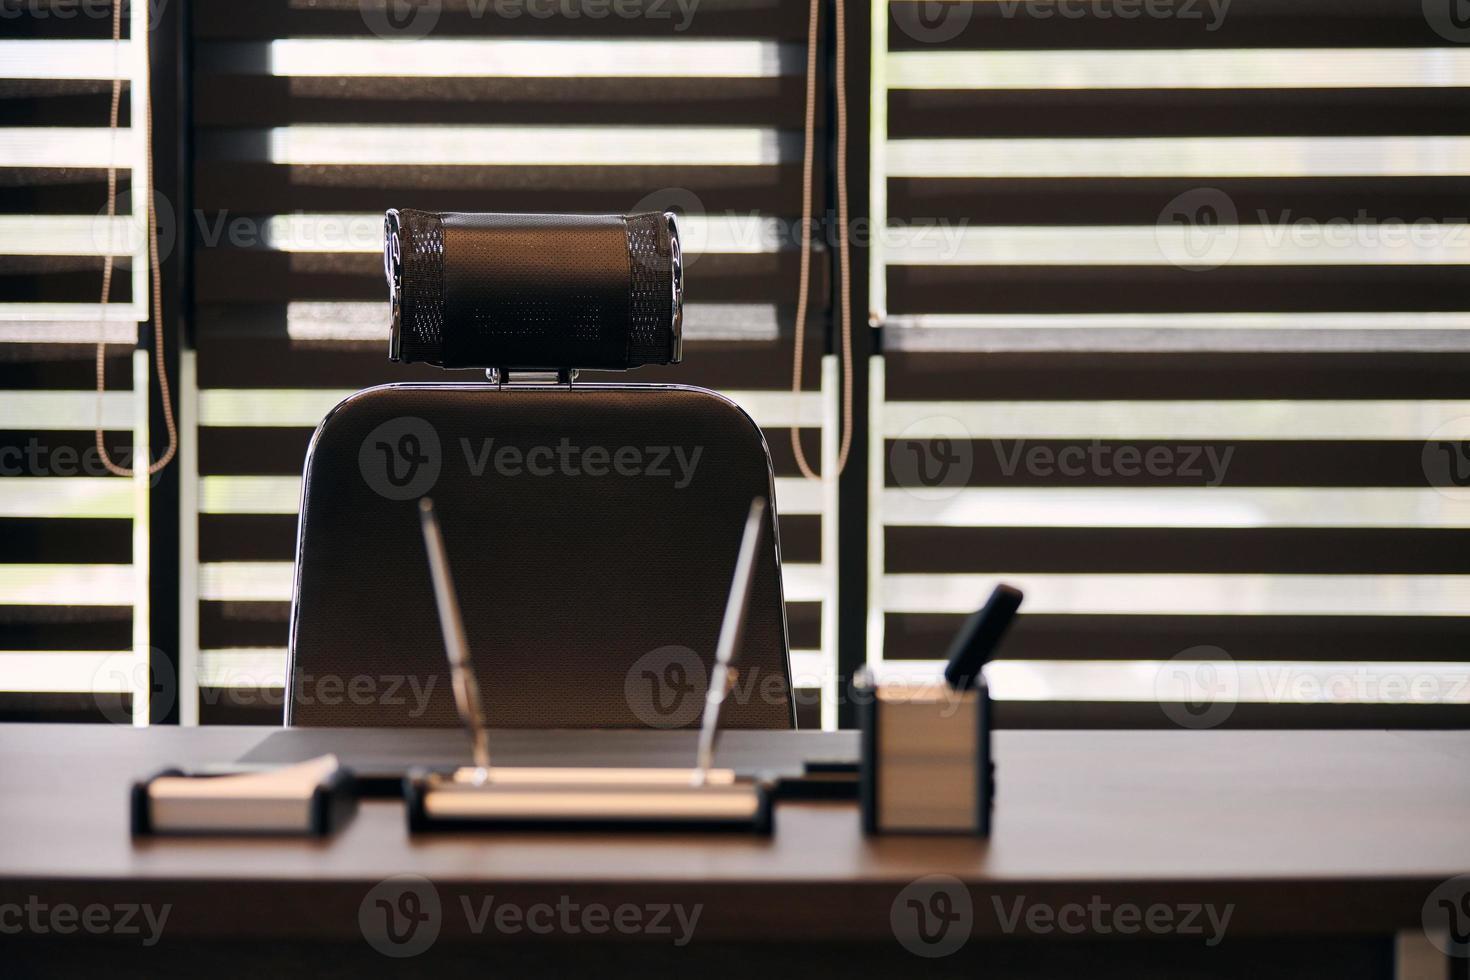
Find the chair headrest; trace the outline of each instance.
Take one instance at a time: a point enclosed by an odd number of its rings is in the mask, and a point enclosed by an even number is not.
[[[390,357],[397,361],[430,363],[443,367],[533,371],[586,369],[621,370],[648,364],[678,363],[682,354],[683,269],[675,216],[667,211],[624,215],[445,213],[389,209],[385,223],[385,265],[392,315]]]

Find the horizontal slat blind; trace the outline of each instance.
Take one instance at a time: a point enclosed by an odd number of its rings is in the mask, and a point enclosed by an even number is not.
[[[137,322],[146,318],[146,239],[130,176],[144,167],[146,146],[131,121],[142,118],[147,93],[147,47],[130,39],[147,26],[147,10],[124,8],[123,42],[111,42],[111,8],[97,4],[85,10],[59,0],[43,0],[7,13],[5,35],[0,41],[0,98],[7,109],[0,126],[0,343],[92,341],[103,335],[112,343],[135,343]],[[103,255],[114,254],[117,264],[105,317],[99,302]],[[118,131],[109,131],[108,118],[112,78],[124,79]],[[106,170],[109,162],[120,170],[115,218],[108,220]]]
[[[149,709],[147,606],[147,483],[108,475],[95,449],[93,427],[101,424],[110,454],[125,465],[147,447],[144,361],[132,352],[145,302],[146,258],[130,180],[144,148],[131,126],[148,96],[146,47],[130,41],[146,25],[146,4],[125,12],[121,44],[111,42],[111,8],[42,2],[7,7],[0,47],[0,719],[144,721]],[[94,345],[105,339],[108,393],[99,405],[94,389]],[[113,74],[124,79],[120,132],[109,135],[108,114]],[[104,324],[100,303],[103,256],[110,251],[118,261]],[[118,218],[106,221],[108,160],[119,166]]]
[[[792,231],[799,213],[805,13],[777,0],[702,2],[687,20],[677,4],[646,4],[632,16],[598,4],[574,5],[549,17],[513,16],[487,4],[425,4],[387,22],[381,5],[350,3],[235,3],[207,0],[196,7],[197,381],[189,396],[198,419],[197,478],[197,635],[198,719],[279,720],[300,474],[311,430],[330,406],[352,389],[391,380],[455,378],[434,369],[397,367],[386,360],[386,298],[381,269],[381,214],[386,207],[492,211],[620,211],[664,207],[680,210],[688,281],[685,364],[638,370],[629,381],[677,380],[732,394],[766,430],[776,464],[789,619],[804,725],[836,718],[815,692],[833,688],[829,486],[801,481],[784,427],[801,426],[811,459],[821,459],[834,403],[820,358],[810,359],[802,398],[789,394],[798,259]],[[825,299],[809,316],[813,339],[824,327]],[[817,274],[812,296],[826,298],[825,276]]]
[[[875,11],[874,195],[885,234],[873,250],[874,307],[882,321],[885,359],[874,371],[872,518],[874,556],[870,656],[884,671],[930,673],[961,618],[1002,578],[1025,588],[1027,614],[992,670],[1004,724],[1462,724],[1469,715],[1470,545],[1470,405],[1466,190],[1470,188],[1470,48],[1414,3],[1156,5],[1111,18],[1112,5],[892,2]]]

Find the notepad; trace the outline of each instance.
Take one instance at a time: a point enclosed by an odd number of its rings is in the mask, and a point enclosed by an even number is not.
[[[319,834],[329,832],[345,797],[350,776],[335,755],[328,754],[300,763],[263,771],[225,775],[187,775],[171,770],[135,785],[134,791],[134,829],[136,833],[198,833]]]

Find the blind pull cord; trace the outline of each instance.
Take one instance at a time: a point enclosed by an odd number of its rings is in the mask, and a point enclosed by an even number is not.
[[[147,473],[151,475],[161,471],[175,457],[178,447],[178,434],[171,404],[171,396],[165,361],[160,259],[156,217],[153,205],[153,151],[151,142],[152,118],[151,97],[145,100],[145,116],[143,133],[146,161],[144,193],[138,196],[144,197],[152,289],[155,363],[168,439],[167,449],[159,459],[148,466]],[[118,464],[112,460],[105,446],[103,426],[103,409],[105,390],[106,313],[112,281],[114,261],[111,245],[112,230],[116,215],[117,173],[115,156],[110,151],[107,172],[107,229],[108,245],[104,259],[101,298],[102,317],[99,322],[99,339],[96,349],[96,410],[95,445],[104,466],[113,475],[129,477],[135,475],[135,470]],[[119,126],[122,72],[114,69],[109,120],[110,145],[115,146]],[[115,64],[121,37],[123,0],[113,0],[112,38]]]
[[[841,440],[835,477],[845,469],[853,435],[853,374],[849,239],[848,234],[847,129],[845,0],[834,0],[834,72],[836,128],[836,179],[839,262],[841,371],[842,375]],[[819,12],[822,0],[810,0],[807,42],[806,90],[802,174],[802,213],[799,237],[800,259],[794,345],[792,390],[798,404],[802,391],[806,317],[809,303],[816,95]],[[800,439],[800,426],[793,425],[790,430],[791,443],[798,467],[806,479],[820,479],[807,460]]]

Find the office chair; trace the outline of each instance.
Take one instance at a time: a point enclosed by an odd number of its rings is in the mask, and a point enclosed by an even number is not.
[[[775,501],[771,461],[761,430],[735,403],[709,390],[674,385],[581,383],[573,369],[676,362],[681,354],[682,280],[676,228],[670,215],[596,216],[443,215],[389,211],[386,258],[393,317],[390,357],[491,369],[485,382],[391,384],[354,393],[328,413],[313,437],[305,465],[293,590],[287,724],[301,726],[458,726],[417,511],[418,498],[430,495],[440,516],[488,723],[507,728],[685,727],[697,724],[745,519],[753,496]],[[750,603],[737,684],[724,709],[728,727],[777,729],[795,726],[775,506],[771,506]]]

